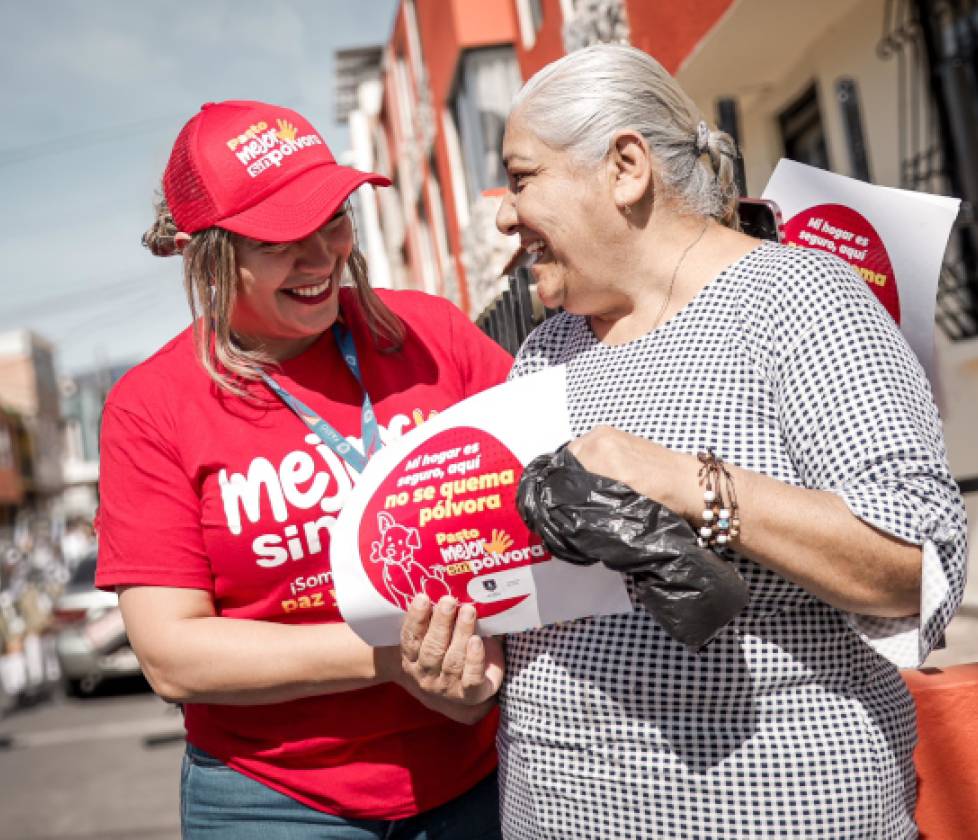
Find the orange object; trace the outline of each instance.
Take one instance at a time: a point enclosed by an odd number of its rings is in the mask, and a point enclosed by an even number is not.
[[[978,835],[978,662],[944,669],[930,668],[903,671],[903,676],[916,703],[919,735],[915,756],[918,800],[916,814],[921,840],[974,840]]]

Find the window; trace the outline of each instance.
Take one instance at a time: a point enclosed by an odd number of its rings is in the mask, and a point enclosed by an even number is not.
[[[786,158],[824,169],[830,169],[824,129],[820,112],[816,86],[812,85],[805,93],[779,115],[779,121]]]
[[[511,46],[473,50],[465,53],[461,61],[452,104],[453,115],[457,128],[469,200],[474,201],[485,190],[501,186],[507,182],[501,154],[501,148],[506,119],[512,98],[522,83],[514,51]]]
[[[85,451],[82,424],[80,418],[76,417],[67,417],[64,421],[64,454],[66,459],[80,461],[85,460]]]
[[[872,180],[870,171],[868,149],[865,139],[858,86],[854,78],[844,77],[837,80],[835,86],[836,98],[840,108],[849,156],[852,176],[868,182]]]
[[[453,201],[455,206],[457,222],[462,229],[468,226],[470,217],[464,166],[462,162],[462,153],[455,120],[448,108],[442,110],[442,125],[447,149],[448,163],[448,181],[452,191]]]
[[[445,262],[450,259],[450,250],[447,235],[440,182],[436,174],[437,170],[435,161],[432,157],[429,161],[429,177],[427,193],[428,204],[431,210],[431,225],[437,252],[437,258],[439,266],[444,266]]]

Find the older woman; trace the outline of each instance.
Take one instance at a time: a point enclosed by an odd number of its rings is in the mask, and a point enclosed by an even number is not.
[[[580,620],[508,636],[499,737],[503,830],[507,838],[915,838],[912,752],[916,735],[913,704],[894,664],[914,664],[938,641],[961,596],[965,561],[964,517],[960,496],[948,470],[938,417],[922,370],[892,321],[849,266],[823,253],[759,242],[737,231],[731,139],[708,128],[683,92],[653,58],[628,46],[597,46],[569,55],[538,72],[515,98],[503,145],[510,182],[497,222],[536,258],[532,270],[543,303],[565,310],[534,331],[517,356],[515,376],[566,363],[574,454],[590,471],[617,479],[683,515],[748,580],[750,606],[698,655],[675,643],[640,606],[626,614]],[[467,652],[481,649],[457,627],[449,645],[449,621],[419,598],[405,627],[404,665],[430,690],[476,702],[493,689],[470,664],[456,681]]]

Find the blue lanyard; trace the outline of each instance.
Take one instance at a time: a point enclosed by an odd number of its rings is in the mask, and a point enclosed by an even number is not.
[[[263,370],[262,377],[269,388],[334,452],[358,472],[362,472],[369,458],[382,447],[379,429],[369,396],[363,383],[361,370],[352,334],[335,323],[332,330],[343,360],[363,390],[364,395],[361,413],[362,436],[364,455],[360,454],[334,427],[290,393]]]

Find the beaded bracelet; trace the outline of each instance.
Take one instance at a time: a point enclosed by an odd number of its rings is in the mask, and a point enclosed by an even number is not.
[[[704,508],[702,514],[703,524],[699,529],[698,543],[700,547],[723,546],[740,533],[739,511],[732,476],[722,460],[715,455],[711,449],[697,454],[702,466],[699,471],[699,482],[704,488],[703,496]]]

